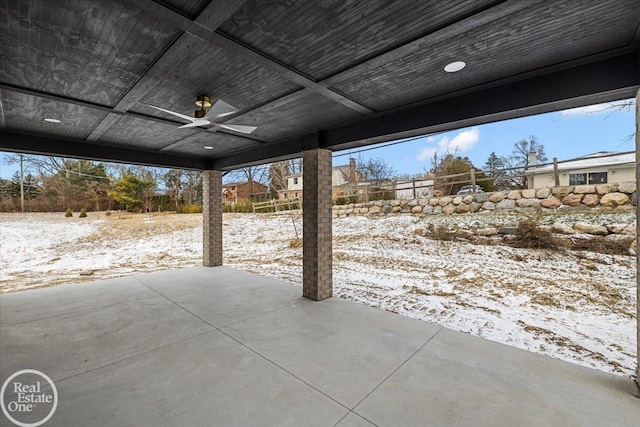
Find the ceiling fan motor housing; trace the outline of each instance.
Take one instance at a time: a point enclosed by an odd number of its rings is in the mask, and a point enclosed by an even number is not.
[[[203,108],[195,110],[194,109],[193,116],[195,118],[203,118],[206,114],[206,110]]]
[[[196,99],[195,104],[199,107],[203,109],[207,109],[211,107],[212,103],[211,105],[210,97],[209,97],[205,95],[200,95],[196,97]]]

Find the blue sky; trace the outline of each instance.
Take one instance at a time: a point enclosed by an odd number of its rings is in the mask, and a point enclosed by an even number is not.
[[[544,145],[549,160],[556,156],[560,161],[601,151],[631,151],[635,149],[635,141],[628,136],[635,134],[635,108],[630,108],[620,111],[609,108],[612,104],[601,104],[591,106],[470,127],[422,138],[401,144],[360,152],[354,150],[334,153],[334,165],[347,164],[349,153],[356,158],[382,158],[394,166],[399,173],[412,175],[422,173],[431,166],[431,159],[434,152],[441,154],[448,150],[452,153],[457,147],[459,155],[469,157],[476,167],[482,168],[490,153],[494,150],[498,156],[507,156],[511,154],[515,142],[533,135]],[[613,104],[627,103],[633,100],[628,100]]]
[[[355,150],[334,153],[334,166],[348,163],[349,152],[353,157],[372,158],[383,158],[393,166],[399,174],[419,174],[430,168],[430,159],[434,152],[442,153],[458,148],[458,154],[469,157],[476,167],[481,168],[492,151],[501,156],[507,156],[511,153],[514,143],[533,134],[544,146],[549,159],[556,157],[560,160],[572,158],[600,151],[631,151],[635,149],[634,141],[628,137],[635,132],[635,107],[615,112],[608,107],[612,104],[604,104],[510,120],[456,130],[387,147],[370,150],[359,153]],[[6,166],[4,153],[0,153],[0,177],[9,178],[15,173],[16,166]]]

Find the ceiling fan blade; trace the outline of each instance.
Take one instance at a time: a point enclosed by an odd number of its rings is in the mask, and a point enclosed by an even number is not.
[[[253,132],[253,131],[257,129],[257,127],[253,126],[242,125],[224,124],[218,124],[216,125],[222,128],[231,130],[242,133],[249,134]]]
[[[190,117],[186,115],[176,112],[162,108],[154,106],[150,104],[148,104],[142,103],[142,104],[155,109],[162,111],[180,118],[193,122],[196,120],[192,117]]]
[[[235,107],[219,99],[210,109],[204,118],[213,120],[221,118],[235,113],[240,110]]]
[[[194,121],[194,122],[183,125],[178,127],[177,129],[188,128],[203,126],[210,124],[209,120],[205,123],[201,121]]]

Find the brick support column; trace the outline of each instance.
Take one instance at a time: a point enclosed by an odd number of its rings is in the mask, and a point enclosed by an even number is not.
[[[636,240],[637,246],[636,265],[637,273],[636,284],[637,300],[636,304],[637,316],[637,326],[636,330],[637,336],[637,357],[636,380],[640,385],[640,203],[636,200],[636,213],[637,231]],[[640,89],[636,95],[636,131],[635,135],[636,147],[636,183],[640,185]]]
[[[332,296],[332,154],[330,150],[320,149],[313,149],[304,152],[303,159],[303,296],[315,300],[322,300]]]
[[[213,170],[205,170],[203,173],[203,265],[209,267],[222,265],[222,172]]]

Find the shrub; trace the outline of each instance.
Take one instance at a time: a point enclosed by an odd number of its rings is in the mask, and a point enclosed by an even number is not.
[[[442,225],[438,225],[437,227],[433,227],[431,223],[428,229],[429,237],[435,240],[448,241],[453,240],[453,235],[446,226]]]
[[[79,218],[86,218],[87,216],[86,209],[83,208],[80,212],[79,214]]]
[[[73,214],[70,208],[69,207],[65,213],[65,217],[73,217]]]
[[[202,205],[198,204],[190,204],[186,203],[188,204],[183,204],[179,206],[177,213],[184,214],[202,213],[203,210]]]
[[[518,223],[515,234],[515,237],[509,241],[512,246],[523,248],[548,249],[555,249],[556,245],[553,239],[550,231],[540,228],[537,220],[531,218],[522,221]]]
[[[105,217],[106,215],[107,217],[111,215],[111,211],[109,210],[108,209],[105,213]]]
[[[253,212],[253,203],[249,200],[244,200],[234,204],[223,204],[223,212],[232,212],[230,213],[237,212],[248,213]],[[262,213],[268,210],[261,210]]]

